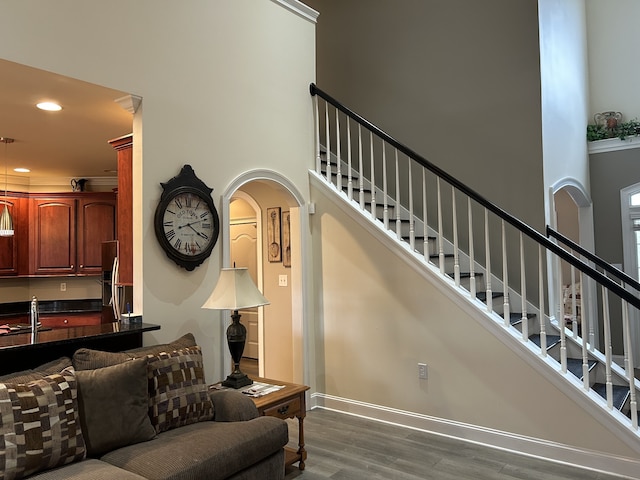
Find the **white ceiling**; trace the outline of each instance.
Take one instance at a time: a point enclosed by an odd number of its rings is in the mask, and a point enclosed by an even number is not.
[[[4,176],[6,160],[10,184],[13,179],[26,184],[35,179],[59,178],[116,177],[116,153],[107,141],[131,133],[132,129],[132,115],[114,101],[126,95],[126,93],[58,75],[0,59],[0,137],[14,138],[16,142],[5,145],[0,143],[0,177]],[[34,104],[46,100],[60,103],[64,109],[58,112],[48,112],[37,109]],[[31,173],[17,173],[12,170],[16,167],[30,168]]]

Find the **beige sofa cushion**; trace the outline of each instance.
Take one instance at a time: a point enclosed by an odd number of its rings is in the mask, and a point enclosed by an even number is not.
[[[0,383],[0,470],[6,479],[20,479],[39,471],[70,463],[84,458],[86,451],[78,416],[76,381],[72,366],[60,373],[54,374],[26,383]]]
[[[146,480],[142,476],[132,473],[96,459],[88,459],[81,462],[78,462],[55,469],[39,473],[29,477],[29,480]]]
[[[188,333],[174,341],[169,343],[136,348],[122,352],[109,352],[83,348],[77,349],[73,356],[73,365],[76,370],[87,370],[105,367],[115,365],[134,358],[146,357],[148,355],[155,355],[161,352],[170,352],[184,348],[196,346],[195,338],[192,333]]]
[[[76,371],[76,376],[78,387],[78,401],[80,409],[80,420],[87,448],[87,455],[95,457],[113,449],[151,439],[156,435],[148,415],[147,358],[138,358],[117,365],[91,370]]]
[[[189,480],[198,479],[217,480],[226,479],[268,458],[281,450],[288,441],[288,429],[286,421],[273,417],[262,416],[252,420],[239,422],[201,422],[170,430],[149,441],[115,450],[104,455],[101,459],[114,465],[145,477],[150,480]],[[264,479],[284,478],[284,463],[279,461],[280,475],[268,477],[249,477]]]

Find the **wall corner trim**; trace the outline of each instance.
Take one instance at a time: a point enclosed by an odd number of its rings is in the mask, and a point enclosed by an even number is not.
[[[272,0],[273,2],[278,4],[290,11],[307,20],[313,23],[317,23],[317,17],[319,16],[319,12],[318,12],[297,0]]]
[[[588,154],[604,153],[621,150],[640,148],[640,136],[631,136],[633,137],[628,137],[624,140],[616,138],[588,142]]]
[[[596,471],[611,473],[637,479],[640,466],[640,460],[590,450],[537,438],[497,430],[417,413],[406,411],[316,392],[311,395],[310,409],[325,409],[411,429],[422,431],[449,438],[453,438],[498,449],[545,459],[562,464],[568,464]]]

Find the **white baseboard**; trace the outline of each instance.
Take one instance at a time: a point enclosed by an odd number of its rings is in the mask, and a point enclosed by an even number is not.
[[[361,417],[457,439],[547,460],[563,464],[579,466],[586,469],[618,475],[632,479],[640,479],[640,459],[616,456],[534,438],[424,415],[319,393],[313,393],[310,399],[310,409],[321,408]]]

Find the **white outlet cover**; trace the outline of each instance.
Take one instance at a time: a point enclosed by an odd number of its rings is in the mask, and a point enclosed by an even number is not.
[[[286,287],[288,284],[288,276],[286,275],[279,275],[279,286]]]

